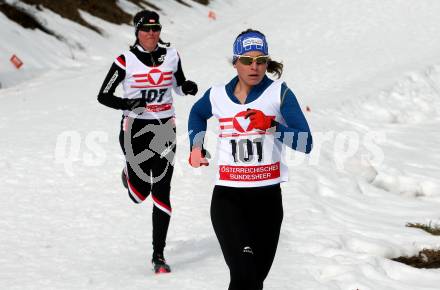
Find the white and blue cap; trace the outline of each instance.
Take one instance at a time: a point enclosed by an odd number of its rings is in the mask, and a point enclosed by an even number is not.
[[[258,32],[254,31],[250,31],[243,34],[238,37],[235,41],[233,47],[233,52],[234,56],[238,55],[242,55],[245,53],[252,51],[261,51],[264,55],[268,55],[268,45],[266,39],[264,35]]]

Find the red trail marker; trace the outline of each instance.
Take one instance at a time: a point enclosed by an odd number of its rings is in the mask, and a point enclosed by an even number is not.
[[[214,11],[210,10],[208,13],[208,17],[209,19],[216,20],[216,13]]]
[[[11,63],[18,69],[23,65],[23,62],[14,54],[13,54],[10,59]]]

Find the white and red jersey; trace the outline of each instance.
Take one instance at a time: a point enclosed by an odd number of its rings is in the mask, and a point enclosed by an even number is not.
[[[144,113],[137,115],[128,110],[124,111],[124,115],[144,119],[160,119],[174,116],[174,109],[173,105],[172,88],[176,89],[176,81],[174,75],[178,68],[179,57],[177,51],[173,48],[167,48],[167,51],[163,63],[155,67],[149,67],[142,63],[132,52],[128,51],[123,54],[125,58],[125,62],[119,57],[115,62],[117,65],[124,69],[126,73],[125,78],[122,83],[124,92],[123,98],[135,99],[145,97],[147,101],[147,105]]]
[[[280,103],[281,81],[275,81],[254,101],[247,104],[236,104],[228,96],[224,85],[211,87],[210,100],[212,107],[212,114],[219,120],[219,137],[217,147],[218,170],[215,184],[233,187],[256,187],[277,184],[288,180],[287,166],[283,163],[282,156],[283,145],[276,140],[273,130],[263,131],[252,127],[249,118],[245,118],[246,109],[257,109],[281,124],[286,124],[280,112]]]

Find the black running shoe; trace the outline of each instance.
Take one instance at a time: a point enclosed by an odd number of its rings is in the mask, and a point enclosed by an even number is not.
[[[156,274],[169,273],[171,272],[170,266],[167,264],[163,254],[153,254],[152,261],[153,266],[153,270]]]
[[[125,170],[123,170],[122,173],[121,177],[123,186],[127,189],[128,189],[127,176],[126,178]]]

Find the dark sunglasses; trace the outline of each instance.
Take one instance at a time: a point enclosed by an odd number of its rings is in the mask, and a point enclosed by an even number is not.
[[[254,61],[258,64],[267,64],[270,58],[268,55],[257,56],[255,57],[240,55],[235,55],[235,56],[241,64],[246,65],[251,65]]]
[[[151,31],[156,32],[161,31],[161,27],[162,28],[161,24],[146,24],[142,25],[139,29],[141,31],[147,32]]]

